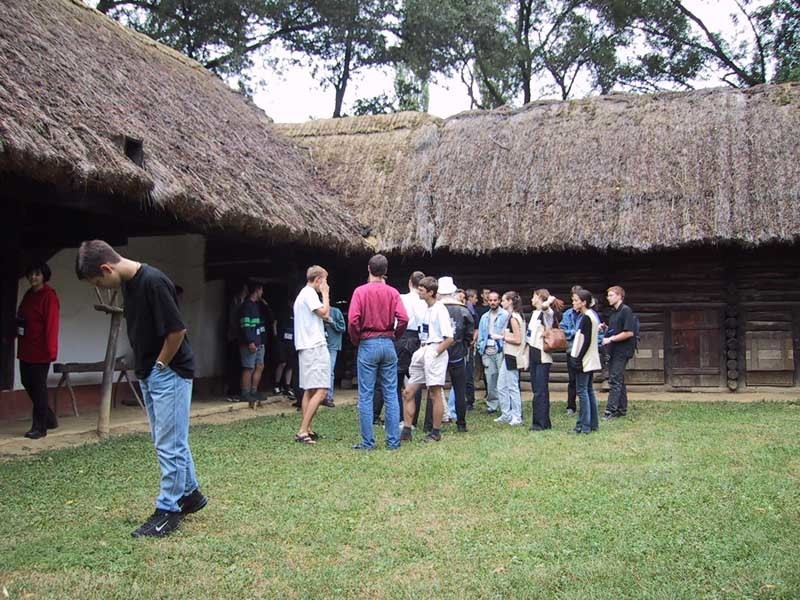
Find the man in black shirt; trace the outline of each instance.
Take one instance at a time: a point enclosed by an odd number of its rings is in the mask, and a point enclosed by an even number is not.
[[[195,365],[193,353],[186,337],[186,329],[178,309],[175,288],[169,278],[156,268],[122,257],[103,240],[83,241],[76,258],[76,276],[99,288],[122,288],[128,337],[134,352],[136,374],[141,386],[161,472],[161,484],[154,514],[131,534],[135,537],[146,536],[164,536],[178,528],[184,516],[202,509],[208,501],[199,490],[193,460],[188,442],[190,402]]]
[[[628,360],[633,357],[635,346],[634,334],[635,324],[633,312],[627,305],[623,304],[625,292],[621,286],[612,286],[607,291],[607,299],[612,311],[610,317],[607,331],[601,343],[609,351],[609,393],[604,416],[605,421],[626,415],[628,401],[625,380],[625,371]]]

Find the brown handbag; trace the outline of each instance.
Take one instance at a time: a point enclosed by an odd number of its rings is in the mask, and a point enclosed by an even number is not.
[[[565,333],[556,323],[554,327],[546,328],[543,334],[543,350],[548,353],[567,350],[568,344]]]

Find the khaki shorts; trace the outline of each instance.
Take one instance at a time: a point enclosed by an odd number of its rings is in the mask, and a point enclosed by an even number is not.
[[[308,349],[303,349],[298,351],[299,374],[299,387],[305,390],[318,389],[326,389],[330,388],[331,371],[330,366],[330,355],[326,345],[321,345]]]
[[[445,383],[448,364],[448,352],[446,351],[437,357],[436,350],[439,344],[433,343],[427,345],[421,346],[412,356],[409,368],[408,384],[423,384],[427,387],[438,386],[443,386]]]

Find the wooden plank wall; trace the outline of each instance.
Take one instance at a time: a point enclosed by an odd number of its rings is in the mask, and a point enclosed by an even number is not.
[[[736,388],[746,385],[797,385],[800,380],[800,273],[799,249],[796,245],[769,247],[753,250],[724,247],[705,247],[658,253],[556,253],[530,256],[504,255],[489,257],[468,257],[439,254],[434,257],[390,257],[390,272],[394,263],[394,284],[405,292],[405,279],[410,271],[418,269],[437,276],[452,275],[459,287],[489,287],[502,291],[513,289],[521,293],[526,305],[534,289],[544,287],[567,302],[571,285],[579,284],[596,294],[602,312],[608,312],[604,297],[607,286],[622,285],[626,290],[626,301],[640,317],[642,329],[639,355],[628,365],[630,383],[685,386],[686,378],[672,377],[672,312],[691,309],[720,311],[720,343],[708,346],[720,349],[720,376],[698,375],[695,385]],[[749,370],[746,357],[748,343],[757,345],[763,360]],[[563,357],[556,356],[552,381],[566,381],[566,371]],[[764,371],[767,359],[781,349],[780,370]],[[772,319],[765,319],[764,311],[775,313]]]

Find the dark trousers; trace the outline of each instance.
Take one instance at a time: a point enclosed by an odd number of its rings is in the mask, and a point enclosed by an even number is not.
[[[533,393],[533,411],[532,428],[536,430],[551,429],[550,412],[549,379],[551,363],[539,363],[535,364],[531,362],[531,374]]]
[[[475,369],[475,348],[469,348],[468,350],[465,368],[466,369],[465,376],[466,384],[465,388],[466,400],[466,405],[469,407],[473,407],[475,403],[475,383],[474,379]]]
[[[31,399],[33,405],[31,430],[44,431],[57,427],[57,419],[48,402],[47,379],[50,368],[50,363],[30,363],[20,360],[19,365],[22,384]]]
[[[577,405],[576,401],[577,395],[577,376],[578,372],[575,368],[571,368],[568,363],[568,378],[567,401],[567,408],[577,412]]]
[[[628,402],[625,380],[625,371],[627,363],[630,357],[625,353],[617,353],[613,352],[610,354],[609,367],[609,393],[605,413],[607,415],[623,416],[626,415]]]

